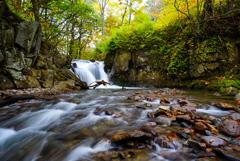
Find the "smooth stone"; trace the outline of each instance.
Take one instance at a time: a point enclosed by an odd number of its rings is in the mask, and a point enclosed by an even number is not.
[[[238,121],[232,120],[223,120],[219,125],[218,127],[220,132],[221,132],[228,135],[233,136],[240,136],[240,123],[239,125]]]
[[[223,140],[217,137],[211,136],[203,136],[202,138],[201,136],[201,141],[207,143],[205,144],[209,147],[214,147],[225,146],[226,144],[227,143]]]
[[[164,117],[158,116],[155,121],[156,121],[157,124],[166,124],[167,126],[171,126],[171,124],[172,120],[170,118],[166,117]]]

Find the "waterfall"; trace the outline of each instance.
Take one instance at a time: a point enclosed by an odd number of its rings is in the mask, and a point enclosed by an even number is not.
[[[104,70],[104,62],[97,61],[95,62],[91,62],[87,60],[78,60],[76,59],[72,60],[72,64],[76,63],[75,64],[74,67],[76,72],[75,75],[80,76],[81,80],[87,82],[88,85],[96,81],[103,80],[107,82],[109,82],[108,77]]]

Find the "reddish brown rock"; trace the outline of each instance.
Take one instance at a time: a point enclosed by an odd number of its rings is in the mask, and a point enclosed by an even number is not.
[[[154,137],[151,134],[147,133],[137,130],[136,130],[132,132],[124,132],[117,134],[112,137],[111,142],[116,142],[129,140],[134,139],[142,140],[141,139],[145,140],[143,139],[148,139]]]
[[[191,147],[196,148],[194,149],[204,150],[207,148],[204,146],[205,145],[201,143],[191,139],[188,140],[188,145]]]
[[[191,119],[192,118],[188,115],[178,115],[176,118],[176,119],[178,122],[182,122],[187,121],[188,123]]]
[[[215,106],[222,109],[227,110],[232,110],[239,111],[239,107],[238,107],[235,105],[231,104],[221,101],[217,102],[215,102],[214,101],[213,106]]]
[[[199,131],[207,130],[208,128],[206,125],[201,122],[198,122],[194,124],[194,130]]]
[[[235,151],[236,151],[240,152],[240,146],[236,145],[232,145],[231,148]]]
[[[183,106],[180,108],[188,110],[196,111],[196,107],[190,106]]]
[[[158,155],[164,157],[165,159],[172,160],[181,160],[181,156],[176,152],[169,152],[165,151],[163,152],[159,152]]]
[[[240,120],[240,113],[234,113],[230,115],[230,118],[234,120]]]
[[[220,132],[221,132],[228,135],[232,136],[236,136],[236,137],[240,136],[240,123],[239,125],[238,121],[234,120],[223,120],[219,125],[218,127]]]
[[[207,143],[205,144],[209,147],[216,147],[225,146],[226,144],[227,143],[223,140],[217,137],[211,136],[203,136],[202,138],[201,136],[201,141]]]
[[[186,98],[182,97],[183,98],[179,98],[177,101],[179,104],[184,105],[188,104],[189,102]]]
[[[173,111],[180,109],[182,107],[178,104],[173,104],[170,106],[170,110]]]
[[[147,125],[143,125],[140,129],[141,131],[151,134],[151,135],[156,137],[157,135],[158,137],[158,133],[154,130],[156,129],[153,129],[151,126]]]
[[[105,113],[107,115],[113,115],[114,113],[114,112],[110,110],[106,110]]]
[[[175,149],[175,147],[173,143],[171,142],[169,142],[160,137],[158,137],[155,142],[161,147],[166,148]]]

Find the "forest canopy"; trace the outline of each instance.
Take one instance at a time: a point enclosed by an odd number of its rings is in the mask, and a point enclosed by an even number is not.
[[[240,2],[237,0],[143,0],[75,0],[6,0],[2,2],[5,2],[13,12],[26,21],[34,20],[41,23],[41,28],[38,35],[44,41],[51,43],[63,53],[70,55],[72,58],[91,59],[102,60],[109,53],[115,50],[125,50],[156,49],[163,50],[167,49],[171,42],[173,44],[180,41],[187,37],[184,41],[189,40],[204,39],[211,34],[231,34],[231,25],[235,25],[223,20],[227,17],[232,16],[239,11]],[[179,45],[174,49],[178,50]],[[230,29],[226,27],[230,25]]]

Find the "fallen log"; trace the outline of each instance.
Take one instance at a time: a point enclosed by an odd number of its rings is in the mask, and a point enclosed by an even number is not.
[[[109,84],[109,85],[111,84],[103,80],[101,81],[97,81],[91,83],[91,84],[90,83],[88,87],[93,87],[94,89],[101,85],[107,86],[105,85]],[[91,85],[92,84],[95,83],[97,84]]]
[[[5,98],[2,100],[0,100],[0,107],[2,107],[6,105],[18,102],[20,100],[33,99],[35,95],[16,95],[18,96],[15,95],[13,96],[9,96]]]

